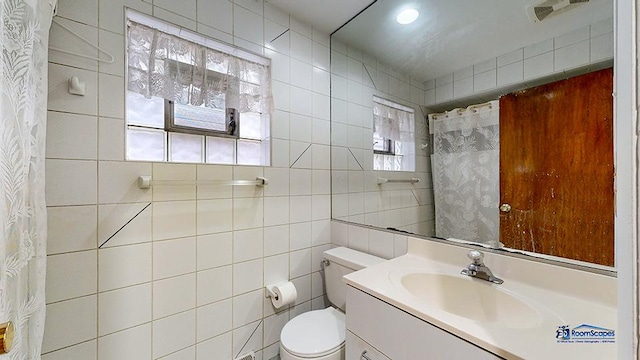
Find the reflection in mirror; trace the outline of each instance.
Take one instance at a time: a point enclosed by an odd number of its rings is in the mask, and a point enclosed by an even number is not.
[[[332,215],[336,219],[430,237],[477,243],[490,247],[546,255],[613,267],[613,122],[611,90],[613,55],[612,2],[593,0],[574,4],[539,19],[528,1],[419,0],[408,3],[397,0],[378,0],[331,36],[332,105]],[[396,130],[405,124],[392,114],[398,108],[414,114],[413,132]],[[412,23],[401,25],[395,17],[410,6],[419,12],[418,18]],[[380,103],[394,110],[380,115]],[[378,178],[400,181],[378,183]],[[419,182],[402,181],[417,178]]]

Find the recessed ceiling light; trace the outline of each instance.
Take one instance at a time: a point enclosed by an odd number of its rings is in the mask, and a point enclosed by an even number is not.
[[[409,24],[413,22],[418,18],[419,14],[417,10],[410,8],[403,11],[398,15],[396,19],[398,23],[403,24]]]

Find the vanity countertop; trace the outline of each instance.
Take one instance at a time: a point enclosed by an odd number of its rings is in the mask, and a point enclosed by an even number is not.
[[[440,274],[470,280],[460,272],[470,262],[466,255],[469,249],[436,242],[410,238],[408,254],[347,275],[343,278],[348,284],[476,345],[507,359],[616,359],[616,341],[601,342],[573,337],[563,343],[555,337],[560,326],[568,326],[569,330],[588,331],[593,327],[616,330],[617,321],[616,300],[616,278],[544,263],[489,253],[485,253],[485,263],[497,277],[504,279],[503,285],[496,285],[475,278],[471,281],[484,283],[474,285],[495,287],[500,291],[521,300],[535,310],[535,320],[513,321],[514,317],[520,316],[516,308],[515,315],[493,321],[475,321],[463,316],[456,315],[418,297],[398,285],[398,279],[407,274],[417,273]],[[448,290],[444,284],[441,289],[433,288],[437,282],[424,294],[436,297]],[[497,317],[495,311],[515,311],[484,304],[489,310],[488,318]],[[479,301],[472,293],[459,301],[470,302]],[[447,301],[439,300],[446,308]]]

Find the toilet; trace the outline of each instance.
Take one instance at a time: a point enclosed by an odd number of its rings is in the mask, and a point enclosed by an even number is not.
[[[324,277],[326,293],[331,305],[326,309],[310,311],[299,315],[287,322],[281,331],[280,342],[280,360],[300,360],[304,359],[325,360],[345,360],[345,334],[346,330],[345,317],[345,309],[347,285],[343,281],[342,277],[347,274],[384,261],[384,259],[343,247],[338,247],[324,252],[323,257],[325,261],[324,272]]]

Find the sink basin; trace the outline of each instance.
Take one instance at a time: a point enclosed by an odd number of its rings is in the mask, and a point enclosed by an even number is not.
[[[408,293],[415,298],[448,313],[478,322],[503,326],[514,329],[532,328],[542,323],[542,315],[526,302],[506,291],[500,289],[500,285],[495,285],[490,282],[461,275],[454,276],[446,274],[417,272],[412,273],[400,272],[391,272],[390,279],[395,286]]]

